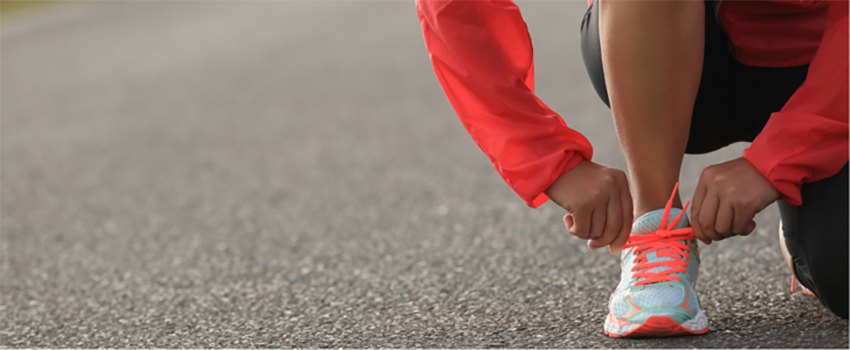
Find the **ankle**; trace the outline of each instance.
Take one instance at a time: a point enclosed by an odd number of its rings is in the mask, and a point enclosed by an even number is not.
[[[669,191],[666,195],[660,191],[653,191],[649,193],[635,193],[634,208],[634,218],[639,218],[647,213],[658,210],[663,210],[670,199]],[[678,193],[677,192],[673,198],[672,208],[682,209],[683,205]]]

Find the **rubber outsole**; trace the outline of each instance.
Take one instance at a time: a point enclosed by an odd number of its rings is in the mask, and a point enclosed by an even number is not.
[[[687,328],[677,323],[669,317],[665,316],[651,316],[642,324],[636,328],[629,331],[621,335],[605,330],[605,334],[612,337],[626,337],[630,338],[637,337],[666,337],[704,334],[710,331],[708,327],[695,331]]]

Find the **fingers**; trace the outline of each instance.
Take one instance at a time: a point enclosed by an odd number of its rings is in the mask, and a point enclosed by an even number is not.
[[[622,209],[623,221],[621,228],[614,240],[609,244],[609,251],[612,253],[618,253],[627,242],[629,238],[633,221],[633,202],[628,188],[627,188],[620,193],[620,204]]]
[[[691,215],[691,223],[695,237],[706,244],[710,244],[710,239],[703,233],[702,226],[700,223],[700,213],[707,191],[706,187],[703,183],[702,178],[700,180],[692,200]]]
[[[708,193],[705,198],[700,209],[699,217],[699,226],[706,238],[712,240],[722,240],[724,237],[717,233],[715,229],[717,213],[719,206],[719,199],[714,193]]]
[[[607,204],[606,223],[601,237],[593,239],[588,243],[588,247],[593,250],[609,245],[618,235],[623,224],[622,207],[620,203],[620,198],[619,194],[615,193],[615,197],[610,198]]]
[[[736,235],[747,235],[751,233],[755,227],[755,222],[751,219],[754,217],[754,213],[752,213],[745,209],[733,207],[733,214],[732,233]]]
[[[564,216],[564,223],[570,234],[582,239],[590,240],[587,246],[594,250],[617,241],[618,247],[624,245],[632,219],[633,211],[630,195],[628,191],[628,180],[624,172],[587,161],[582,161],[572,169],[559,176],[557,180],[546,189],[545,193],[556,203],[570,213]]]
[[[716,232],[725,239],[732,236],[732,229],[733,215],[734,215],[732,207],[727,201],[723,200],[719,200],[720,204],[718,205],[717,214],[715,221],[715,232]]]
[[[607,202],[594,208],[591,218],[590,235],[586,238],[591,239],[595,239],[601,237],[604,231],[605,226],[606,222],[607,210]]]
[[[590,234],[591,218],[592,210],[586,210],[584,211],[579,211],[572,213],[573,224],[571,228],[569,228],[569,232],[573,235],[582,239],[587,239]]]
[[[751,220],[748,225],[746,231],[745,235],[748,235],[753,232],[757,225],[755,221],[753,220]]]
[[[572,214],[566,214],[563,219],[566,227],[569,232],[574,225],[574,220]]]
[[[708,167],[702,172],[697,189],[694,195],[694,206],[691,211],[691,216],[693,223],[694,235],[706,243],[736,235],[748,235],[755,229],[756,224],[753,220],[755,215],[780,197],[780,194],[767,178],[746,159],[742,157],[737,159]]]

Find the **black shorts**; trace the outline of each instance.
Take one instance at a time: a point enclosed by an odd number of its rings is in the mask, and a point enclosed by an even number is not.
[[[693,112],[686,153],[695,154],[711,152],[739,141],[752,142],[765,126],[772,113],[779,111],[804,81],[808,70],[808,65],[784,68],[752,67],[737,61],[728,49],[726,35],[718,24],[710,1],[705,1],[705,44],[703,70]],[[848,225],[848,168],[846,164],[839,173],[829,178],[802,185],[802,206],[793,206],[783,201],[778,201],[786,244],[794,262],[795,273],[802,285],[814,292],[824,306],[843,319],[848,317],[848,239],[850,232]],[[582,55],[593,85],[603,102],[610,106],[604,76],[599,38],[597,0],[593,0],[581,23],[581,45]]]

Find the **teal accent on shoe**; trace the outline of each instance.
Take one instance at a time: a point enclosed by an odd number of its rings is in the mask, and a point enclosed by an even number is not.
[[[697,331],[707,328],[707,320],[702,312],[694,286],[697,279],[699,264],[698,246],[695,240],[681,242],[690,247],[690,252],[685,252],[688,265],[685,273],[675,273],[670,275],[680,277],[681,281],[665,281],[637,286],[633,284],[645,278],[634,278],[632,270],[636,264],[634,252],[639,246],[629,248],[623,251],[621,265],[622,270],[620,282],[609,300],[610,314],[623,324],[606,321],[605,328],[606,332],[622,336],[624,332],[634,328],[646,321],[650,316],[664,316],[689,329]],[[650,212],[635,220],[632,229],[632,235],[652,234],[661,228],[661,223],[665,209]],[[655,252],[645,253],[648,262],[657,262],[675,260],[669,257],[657,257]],[[668,214],[668,225],[681,213],[681,209],[671,208]],[[684,214],[673,230],[688,227],[690,222]],[[647,271],[659,272],[672,267],[660,266]]]

